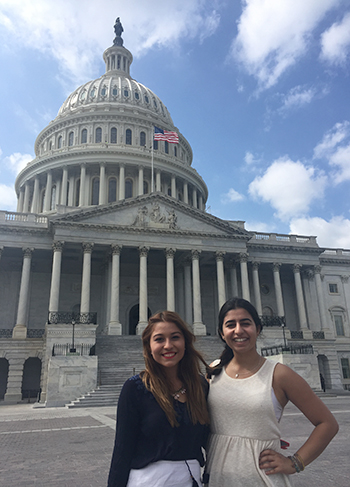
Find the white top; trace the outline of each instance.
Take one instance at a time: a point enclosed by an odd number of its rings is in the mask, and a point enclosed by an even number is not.
[[[280,431],[274,408],[271,391],[274,370],[276,363],[266,360],[260,369],[252,376],[241,379],[234,379],[228,376],[225,370],[219,375],[212,378],[208,400],[211,422],[211,435],[209,443],[208,460],[208,471],[210,475],[209,487],[261,487],[265,486],[282,487],[291,487],[288,475],[278,474],[268,476],[259,467],[259,457],[261,452],[266,449],[273,449],[281,453],[280,442]]]

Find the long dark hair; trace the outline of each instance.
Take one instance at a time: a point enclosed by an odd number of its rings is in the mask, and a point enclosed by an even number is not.
[[[218,320],[218,333],[221,340],[225,343],[225,347],[220,357],[220,363],[219,363],[213,367],[207,367],[207,374],[209,378],[213,375],[217,375],[221,372],[222,368],[226,366],[232,359],[234,355],[233,351],[226,343],[223,338],[223,324],[225,317],[230,310],[239,309],[245,309],[251,316],[259,333],[260,333],[263,327],[261,320],[255,307],[248,301],[242,298],[237,297],[233,297],[226,301],[220,310]]]
[[[186,389],[187,393],[187,407],[193,424],[199,423],[204,424],[209,424],[209,416],[201,380],[200,361],[205,367],[209,367],[202,356],[194,347],[195,337],[186,324],[177,313],[170,311],[160,311],[149,318],[148,324],[142,335],[143,351],[145,363],[145,370],[141,374],[142,379],[145,386],[155,397],[157,401],[164,411],[170,423],[173,427],[178,425],[174,408],[170,388],[163,367],[155,361],[151,353],[150,342],[155,324],[161,322],[170,322],[175,324],[184,336],[185,344],[185,354],[178,366],[178,377],[181,381]]]

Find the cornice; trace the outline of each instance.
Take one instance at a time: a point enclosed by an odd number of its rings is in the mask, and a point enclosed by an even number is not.
[[[263,243],[259,244],[260,243],[248,243],[247,246],[248,250],[251,249],[267,252],[275,251],[287,253],[291,252],[302,253],[308,253],[320,255],[323,251],[323,249],[313,247],[306,247],[286,245],[267,245]]]
[[[326,257],[326,258],[321,256],[320,259],[320,263],[322,264],[326,264],[345,265],[349,265],[350,267],[350,259],[346,258],[345,259],[335,258],[330,258]]]

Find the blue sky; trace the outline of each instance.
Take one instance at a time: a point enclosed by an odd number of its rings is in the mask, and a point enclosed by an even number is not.
[[[34,141],[39,132],[54,118],[65,99],[78,86],[105,73],[102,52],[113,43],[115,18],[120,17],[124,27],[124,45],[135,55],[131,70],[132,77],[147,86],[159,96],[170,111],[175,125],[191,144],[194,155],[193,164],[209,187],[208,211],[220,218],[245,221],[248,230],[318,236],[319,246],[350,249],[350,5],[348,0],[180,0],[176,2],[156,2],[149,0],[84,0],[0,0],[0,91],[2,95],[0,115],[0,209],[16,210],[14,182],[19,170],[34,157]]]

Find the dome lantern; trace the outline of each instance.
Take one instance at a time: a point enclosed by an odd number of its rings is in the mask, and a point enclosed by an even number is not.
[[[118,17],[114,26],[116,36],[113,42],[113,46],[105,50],[103,56],[106,66],[106,73],[111,72],[116,72],[121,73],[125,76],[130,77],[130,66],[133,60],[133,57],[130,51],[123,47],[123,40],[121,35],[124,30],[120,21],[119,17]]]

